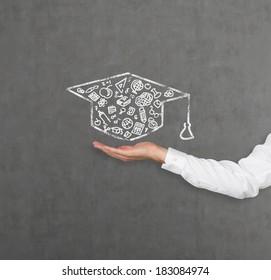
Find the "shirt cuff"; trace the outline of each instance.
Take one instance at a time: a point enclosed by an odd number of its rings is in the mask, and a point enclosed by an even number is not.
[[[162,168],[171,172],[181,175],[182,171],[185,169],[187,162],[187,154],[169,147],[166,155],[165,162],[161,167]]]

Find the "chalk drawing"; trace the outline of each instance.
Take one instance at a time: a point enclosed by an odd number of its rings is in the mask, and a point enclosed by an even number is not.
[[[99,85],[94,85],[96,86],[92,86],[86,89],[86,93],[90,93],[96,89],[100,88],[99,87]]]
[[[90,102],[90,110],[91,126],[100,131],[113,137],[124,140],[131,141],[141,138],[163,127],[164,123],[164,106],[166,102],[182,99],[187,100],[186,120],[185,120],[179,137],[183,140],[189,140],[194,138],[191,128],[190,117],[190,94],[178,90],[139,76],[129,73],[124,73],[118,75],[70,87],[66,90]]]
[[[113,114],[117,111],[116,106],[112,105],[108,106],[107,110],[108,108],[108,113],[111,114]]]
[[[101,96],[105,98],[108,99],[113,95],[113,91],[109,88],[110,87],[113,85],[109,85],[108,87],[103,87],[99,90],[100,97]]]
[[[134,115],[136,109],[134,107],[130,106],[128,109],[127,114],[130,116]]]
[[[112,127],[111,129],[113,133],[118,134],[116,135],[120,134],[123,134],[123,129],[119,127]]]
[[[87,96],[93,101],[97,101],[100,97],[97,93],[93,92]]]
[[[153,93],[154,93],[154,97],[155,99],[159,98],[162,94],[163,93],[159,92],[154,88],[150,91]]]
[[[138,79],[135,79],[131,84],[131,88],[134,93],[137,94],[137,92],[141,91],[143,89],[144,85],[142,81]]]
[[[121,94],[125,88],[125,83],[126,85],[127,78],[125,78],[115,84],[116,88],[118,89]]]
[[[125,109],[124,107],[120,109],[119,114],[121,115],[126,112],[126,107]]]
[[[147,121],[146,112],[144,108],[145,107],[140,107],[139,109],[139,113],[141,122],[145,123]]]
[[[194,136],[191,129],[190,116],[190,95],[188,95],[188,101],[187,116],[187,120],[188,121],[184,122],[183,128],[180,134],[180,138],[183,140],[189,140],[194,139]],[[188,135],[185,135],[186,134]]]
[[[137,106],[149,106],[151,103],[153,99],[153,95],[151,93],[147,92],[143,92],[140,96],[136,97],[135,102]]]
[[[122,127],[127,130],[128,130],[133,126],[133,122],[132,119],[128,118],[126,118],[122,120]]]
[[[141,135],[143,130],[145,126],[144,124],[137,122],[136,122],[133,128],[132,133],[137,135]]]
[[[124,107],[131,103],[131,99],[126,96],[124,96],[122,97],[116,101],[117,104],[123,107]]]
[[[151,129],[155,129],[158,125],[158,124],[151,116],[148,120],[148,127]]]

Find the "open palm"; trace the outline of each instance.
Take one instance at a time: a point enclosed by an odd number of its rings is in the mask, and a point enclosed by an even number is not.
[[[163,163],[166,155],[167,149],[161,147],[153,143],[149,142],[142,142],[132,146],[122,146],[115,148],[106,145],[96,141],[94,141],[93,144],[94,147],[101,150],[105,153],[112,157],[119,159],[123,161],[129,161],[140,160],[151,159]]]

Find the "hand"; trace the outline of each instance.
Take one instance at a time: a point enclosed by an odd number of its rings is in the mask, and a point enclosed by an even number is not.
[[[164,163],[167,152],[167,149],[150,142],[142,142],[137,144],[133,146],[121,146],[117,148],[115,148],[108,146],[94,140],[93,145],[94,147],[101,150],[105,153],[112,157],[119,159],[123,161],[128,161],[141,160],[150,159],[156,161],[160,163]]]

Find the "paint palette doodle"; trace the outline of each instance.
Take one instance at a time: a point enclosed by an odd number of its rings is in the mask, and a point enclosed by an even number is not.
[[[91,126],[100,131],[106,134],[119,139],[131,141],[145,136],[157,130],[163,126],[164,120],[164,103],[182,98],[187,98],[187,118],[184,123],[183,128],[180,134],[181,139],[188,140],[194,138],[191,128],[190,117],[190,94],[186,93],[180,91],[130,73],[126,73],[70,87],[66,90],[90,102],[91,104]]]

